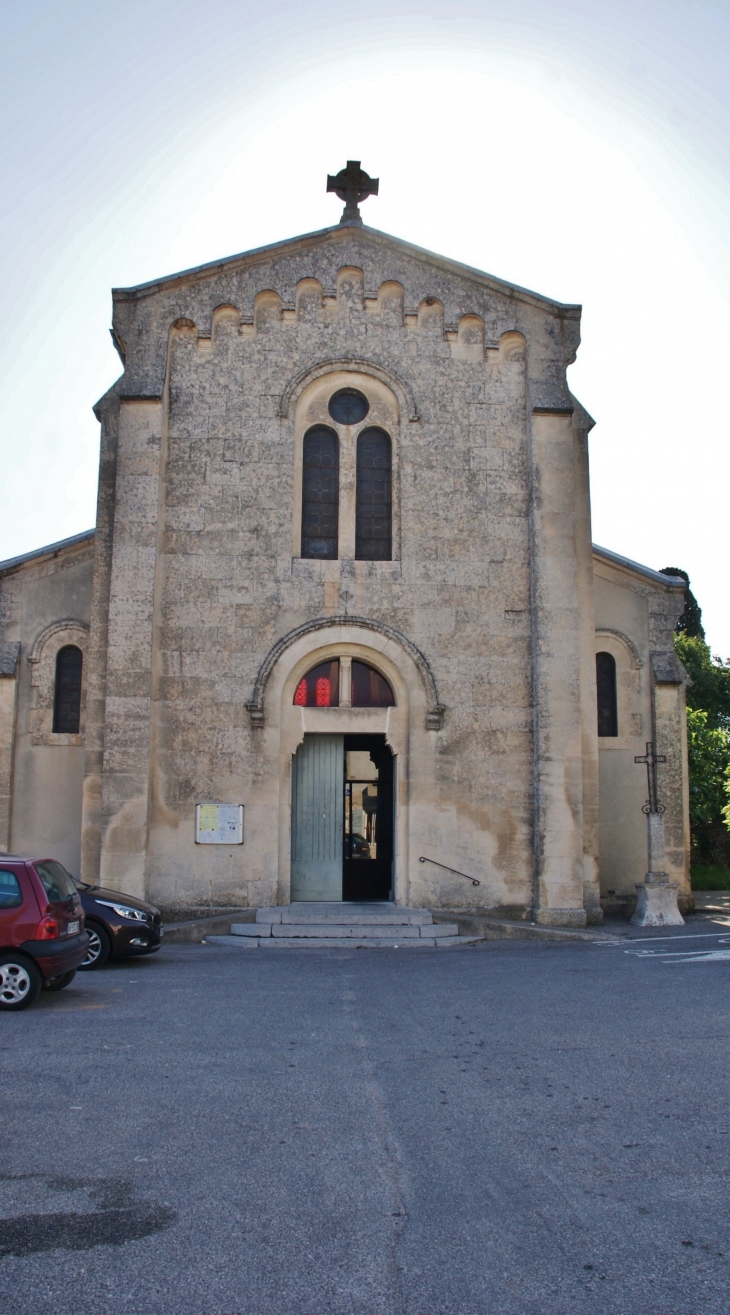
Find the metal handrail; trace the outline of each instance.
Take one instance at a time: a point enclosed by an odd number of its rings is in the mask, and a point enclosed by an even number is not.
[[[430,858],[423,856],[419,857],[419,862],[422,863],[428,862],[471,881],[472,884],[475,888],[481,884],[479,880]]]

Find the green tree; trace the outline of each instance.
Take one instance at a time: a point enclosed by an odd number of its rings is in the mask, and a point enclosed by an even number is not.
[[[707,712],[709,728],[730,730],[730,663],[712,656],[709,646],[698,636],[690,636],[685,633],[676,633],[674,639],[675,649],[692,682],[687,688],[687,704],[689,709]]]
[[[701,609],[690,588],[689,576],[680,568],[664,568],[663,574],[680,576],[685,582],[685,609],[675,628],[674,643],[676,652],[691,679],[686,689],[692,850],[695,860],[730,865],[730,662],[714,657],[705,639]]]
[[[730,780],[730,731],[722,728],[714,728],[709,725],[707,711],[688,709],[687,716],[688,746],[690,789],[690,820],[693,837],[715,826],[717,822],[730,808],[726,786]]]
[[[684,633],[691,637],[698,637],[704,641],[705,633],[702,623],[702,611],[690,587],[690,580],[688,574],[680,568],[661,568],[661,573],[681,577],[685,582],[685,610],[678,620],[676,626],[676,633],[680,634]]]

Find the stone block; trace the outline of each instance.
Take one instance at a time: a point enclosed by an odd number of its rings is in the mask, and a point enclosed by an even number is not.
[[[256,923],[269,924],[280,923],[282,918],[283,908],[270,907],[268,908],[259,908],[256,912]]]
[[[230,934],[233,936],[250,937],[265,937],[271,935],[271,924],[255,923],[233,923],[230,928]]]
[[[419,928],[406,924],[395,927],[372,924],[347,924],[322,921],[317,923],[284,923],[271,925],[273,937],[314,939],[331,938],[346,938],[371,939],[386,936],[403,939],[419,939]]]

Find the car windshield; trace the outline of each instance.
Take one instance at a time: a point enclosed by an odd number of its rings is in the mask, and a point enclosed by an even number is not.
[[[76,887],[71,877],[60,863],[54,859],[33,863],[42,883],[49,902],[65,902],[76,895]]]

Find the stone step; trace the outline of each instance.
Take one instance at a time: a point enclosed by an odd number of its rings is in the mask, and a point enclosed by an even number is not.
[[[346,924],[306,923],[278,924],[250,923],[237,924],[230,925],[230,935],[248,938],[291,937],[300,939],[330,937],[360,937],[364,939],[382,936],[406,939],[425,937],[442,939],[458,936],[458,925],[449,923],[415,926],[404,924],[396,928],[384,927],[373,924]]]
[[[354,902],[295,902],[289,905],[270,908],[259,908],[256,913],[256,924],[287,925],[302,923],[333,926],[346,925],[407,926],[432,925],[432,916],[430,910],[397,906],[389,902],[358,903]]]
[[[441,949],[478,944],[482,938],[464,936],[401,938],[396,936],[363,938],[331,937],[316,938],[263,936],[259,937],[212,935],[205,938],[205,944],[226,946],[244,950],[273,949],[288,950],[347,949],[345,950],[384,948],[404,950]]]
[[[434,928],[405,925],[384,927],[371,924],[358,925],[315,923],[297,923],[285,924],[272,924],[271,931],[274,938],[318,939],[325,938],[349,938],[374,939],[385,937],[391,939],[419,939],[422,930],[428,936]]]

